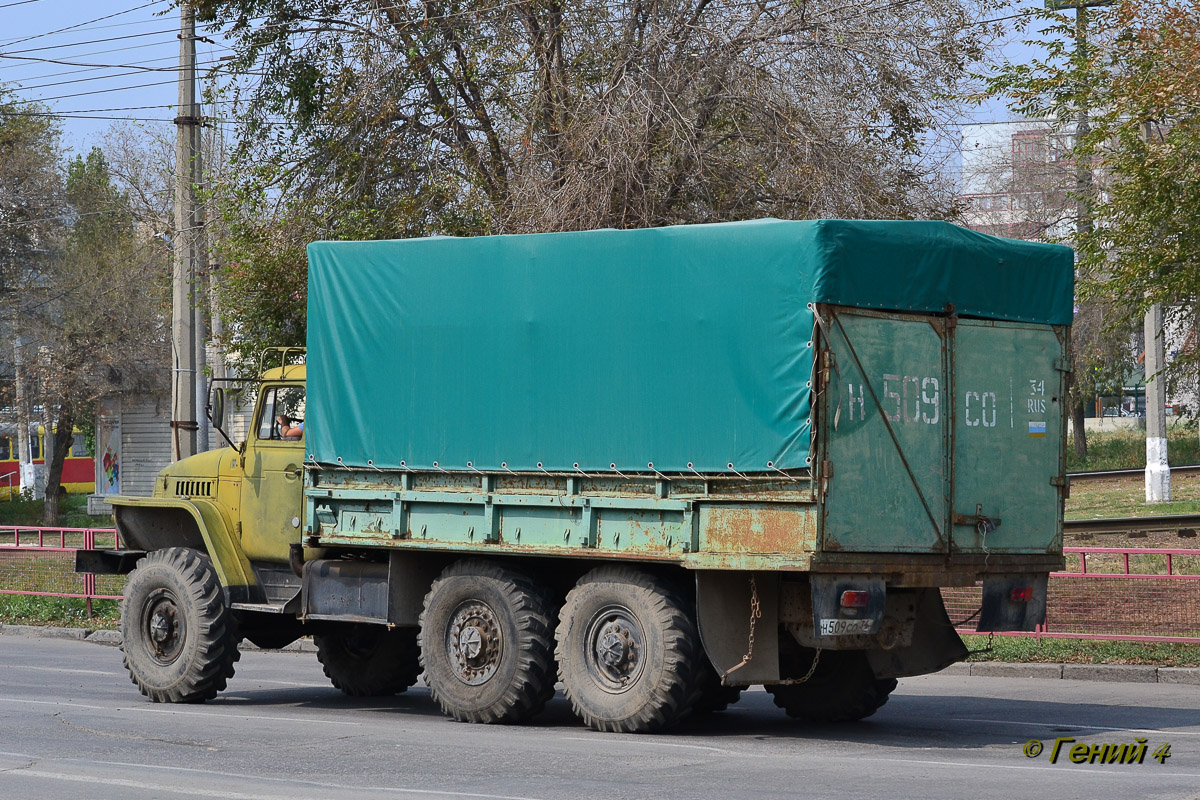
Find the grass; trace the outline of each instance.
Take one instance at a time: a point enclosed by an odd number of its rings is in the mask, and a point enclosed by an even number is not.
[[[1141,475],[1125,477],[1073,482],[1065,511],[1067,519],[1092,519],[1096,518],[1195,513],[1200,512],[1200,475],[1172,475],[1172,503],[1149,504],[1145,502],[1144,480]]]
[[[1002,636],[995,637],[989,650],[984,651],[988,646],[988,635],[964,635],[963,639],[969,649],[975,652],[968,657],[968,661],[985,661],[1105,664],[1137,664],[1163,666],[1192,667],[1200,666],[1200,645],[1093,640],[1081,640]]]
[[[35,500],[18,496],[10,500],[0,500],[0,526],[41,526],[44,507],[44,500]],[[111,526],[111,518],[106,516],[94,517],[86,514],[87,496],[82,494],[68,494],[60,503],[60,527],[73,527],[82,528]]]
[[[1067,447],[1067,471],[1071,472],[1116,469],[1136,469],[1145,467],[1145,432],[1140,430],[1120,430],[1087,433],[1088,455],[1086,459],[1079,459],[1075,456],[1073,442],[1069,441]],[[1181,465],[1200,464],[1200,435],[1195,424],[1182,423],[1168,428],[1168,459],[1170,464]]]
[[[118,600],[92,600],[93,615],[88,617],[85,601],[80,599],[22,595],[0,595],[0,623],[26,625],[68,627],[98,629],[115,629],[119,618]]]

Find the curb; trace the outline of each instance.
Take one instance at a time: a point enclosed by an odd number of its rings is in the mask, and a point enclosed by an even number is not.
[[[1071,663],[963,662],[951,665],[937,673],[941,675],[1002,678],[1026,678],[1076,680],[1101,682],[1183,684],[1200,685],[1200,667],[1160,667],[1152,665],[1085,664]]]
[[[1149,683],[1200,685],[1200,667],[1159,667],[1151,665],[1084,664],[1066,663],[963,662],[952,665],[934,674],[967,677],[1058,679],[1100,682]],[[111,646],[119,646],[121,639],[119,631],[78,628],[0,624],[0,635],[71,640]],[[316,653],[316,648],[311,639],[305,638],[278,649],[277,652]],[[264,650],[244,640],[239,648],[245,651],[260,651]]]

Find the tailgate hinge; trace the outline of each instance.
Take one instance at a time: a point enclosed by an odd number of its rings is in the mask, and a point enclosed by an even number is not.
[[[1061,489],[1063,499],[1069,499],[1070,495],[1070,480],[1069,476],[1055,476],[1050,478],[1049,483]]]

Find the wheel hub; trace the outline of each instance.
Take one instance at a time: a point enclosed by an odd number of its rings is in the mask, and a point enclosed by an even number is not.
[[[169,639],[174,634],[175,626],[173,609],[167,608],[160,608],[153,615],[150,621],[150,635],[152,640],[161,645]]]
[[[644,666],[644,634],[641,624],[633,613],[622,606],[609,606],[594,615],[589,627],[586,641],[588,671],[600,686],[611,692],[620,692],[632,685],[640,675]]]
[[[498,668],[502,652],[502,638],[499,623],[493,610],[483,602],[471,600],[460,605],[453,616],[447,633],[446,648],[453,671],[460,680],[469,685],[480,685],[492,677]]]
[[[180,656],[186,637],[186,626],[184,618],[173,594],[161,588],[148,598],[143,610],[143,632],[150,656],[159,663],[165,665],[173,663]]]
[[[610,622],[602,630],[597,647],[597,654],[600,661],[610,668],[619,669],[628,663],[636,662],[637,651],[629,630],[616,622]]]

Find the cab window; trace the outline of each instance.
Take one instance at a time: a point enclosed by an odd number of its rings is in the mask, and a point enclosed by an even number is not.
[[[303,424],[305,408],[305,393],[303,387],[271,387],[266,389],[260,406],[261,410],[257,428],[257,438],[261,440],[290,441],[299,441],[300,437],[293,436],[285,438],[279,420],[280,415],[285,417],[291,425],[303,431]]]

